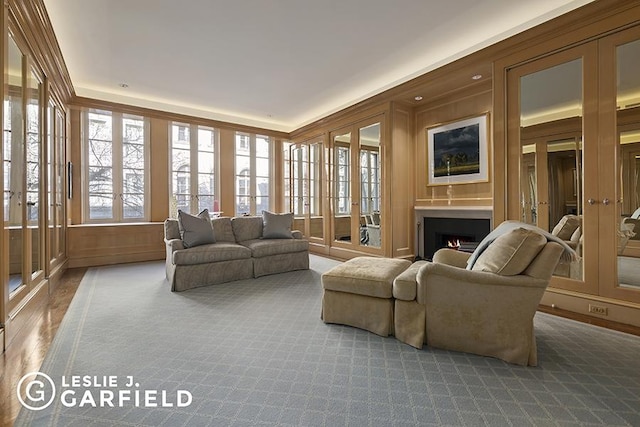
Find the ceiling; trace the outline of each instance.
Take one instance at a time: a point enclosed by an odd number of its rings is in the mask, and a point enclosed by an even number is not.
[[[77,96],[85,97],[288,132],[298,128],[501,40],[588,3],[593,0],[546,0],[526,1],[500,0],[235,0],[44,0]]]

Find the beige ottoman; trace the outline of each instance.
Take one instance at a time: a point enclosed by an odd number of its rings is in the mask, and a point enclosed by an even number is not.
[[[357,257],[331,269],[322,275],[323,295],[321,319],[326,323],[333,323],[346,325],[364,329],[382,336],[393,334],[393,303],[392,288],[394,279],[411,265],[411,261],[400,259],[368,257]]]

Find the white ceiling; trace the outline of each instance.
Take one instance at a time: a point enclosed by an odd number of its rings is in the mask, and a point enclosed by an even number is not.
[[[81,96],[288,132],[538,24],[588,3],[593,0],[538,0],[532,1],[490,0],[123,0],[44,0],[77,95]]]

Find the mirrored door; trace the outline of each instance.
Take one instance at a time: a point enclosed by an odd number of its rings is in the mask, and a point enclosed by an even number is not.
[[[563,261],[554,271],[556,286],[588,292],[596,292],[597,280],[598,211],[597,207],[598,193],[597,176],[584,173],[585,169],[594,170],[598,167],[597,140],[585,140],[584,136],[593,124],[586,117],[596,117],[597,110],[583,101],[596,95],[595,75],[593,68],[596,52],[594,44],[590,43],[516,67],[508,71],[508,131],[510,160],[519,166],[517,170],[511,169],[508,184],[510,199],[508,217],[541,227],[574,248],[580,257],[579,261],[571,263]],[[589,194],[585,203],[584,194]]]
[[[606,103],[613,108],[601,115],[615,120],[602,120],[601,129],[614,137],[609,149],[604,151],[601,157],[602,169],[610,172],[600,177],[604,184],[610,183],[615,190],[603,194],[608,203],[602,205],[603,213],[601,259],[604,264],[613,267],[601,271],[600,294],[629,301],[640,302],[640,72],[640,28],[635,28],[611,36],[602,40],[600,46],[602,61],[601,77],[604,88],[603,97],[615,99],[615,103]]]

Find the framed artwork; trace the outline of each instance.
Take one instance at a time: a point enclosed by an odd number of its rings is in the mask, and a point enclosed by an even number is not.
[[[427,129],[427,154],[428,176],[427,185],[442,185],[468,183],[488,181],[488,162],[487,127],[488,113],[480,116],[464,119]]]

